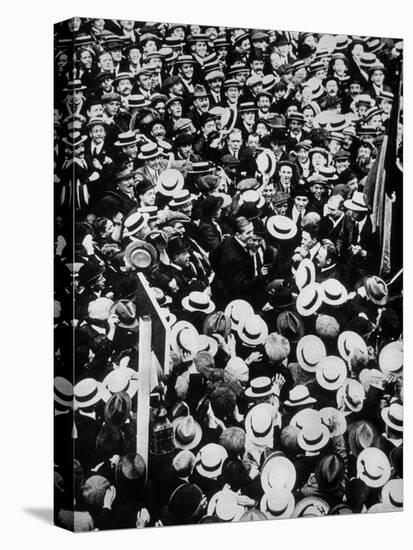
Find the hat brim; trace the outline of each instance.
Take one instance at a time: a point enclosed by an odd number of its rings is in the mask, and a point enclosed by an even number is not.
[[[105,401],[105,402],[109,399],[110,395],[107,390],[103,385],[103,383],[97,382],[97,387],[98,391],[92,398],[87,401],[78,401],[74,395],[73,402],[73,409],[80,409],[87,408],[96,404],[101,400]]]
[[[302,304],[300,299],[301,293],[298,295],[296,303],[297,312],[303,317],[308,317],[316,313],[321,306],[323,302],[323,298],[321,293],[322,292],[318,293],[317,298],[313,305],[309,308],[304,307],[304,304]]]
[[[295,507],[295,503],[294,496],[291,494],[286,510],[280,515],[275,515],[270,512],[267,507],[268,494],[264,494],[261,500],[260,505],[260,511],[266,515],[268,519],[283,519],[290,518],[292,515]]]
[[[261,486],[265,493],[275,489],[279,486],[284,487],[290,491],[292,491],[296,481],[296,471],[294,465],[287,457],[281,456],[270,456],[265,461],[261,471]],[[288,475],[286,480],[284,484],[273,486],[269,483],[270,471],[273,469],[277,470],[277,463],[281,463],[286,471],[288,471]]]
[[[322,370],[318,369],[316,371],[316,378],[317,382],[321,388],[331,391],[337,391],[343,384],[347,376],[347,373],[344,367],[343,368],[338,379],[332,382],[326,380],[323,375]]]
[[[389,407],[387,407],[381,410],[381,417],[387,426],[396,431],[400,433],[404,432],[403,431],[403,427],[401,428],[392,422],[390,418],[389,417]]]
[[[207,309],[203,309],[194,307],[189,304],[189,296],[185,296],[181,301],[182,307],[186,310],[190,312],[198,312],[208,314],[212,313],[216,308],[215,304],[211,301]]]
[[[321,511],[324,513],[314,514],[309,514],[308,517],[327,516],[330,508],[327,502],[317,497],[305,497],[296,504],[294,511],[292,515],[293,518],[302,517],[307,517],[302,513],[313,504],[313,505],[320,513]]]
[[[301,430],[297,437],[297,442],[300,448],[305,451],[314,452],[318,451],[324,448],[327,444],[330,438],[329,429],[324,425],[322,425],[322,438],[315,445],[311,445],[307,443],[304,439],[303,435],[303,431]]]
[[[134,397],[138,390],[138,381],[137,377],[138,373],[132,369],[128,367],[122,367],[122,370],[129,373],[130,375],[129,381],[128,388],[119,392],[112,392],[108,389],[107,384],[107,378],[113,373],[109,373],[102,382],[102,386],[103,390],[102,399],[105,403],[115,394],[123,392],[128,394],[130,398]]]
[[[183,443],[176,438],[176,430],[178,426],[182,421],[183,417],[179,417],[174,419],[172,423],[173,431],[173,438],[175,447],[181,449],[186,449],[188,450],[193,449],[198,446],[202,438],[202,429],[198,422],[195,419],[193,422],[195,433],[193,440],[186,444]]]

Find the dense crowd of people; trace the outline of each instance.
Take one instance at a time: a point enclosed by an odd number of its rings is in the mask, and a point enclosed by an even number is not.
[[[373,221],[372,174],[385,139],[395,148],[399,170],[402,165],[402,117],[392,134],[393,104],[400,104],[403,44],[398,40],[192,25],[75,18],[55,26],[55,367],[54,390],[55,428],[55,522],[75,531],[220,522],[229,522],[401,510],[403,506],[403,368],[401,264],[382,274],[382,233]],[[150,403],[148,460],[137,453],[140,303],[137,297],[139,271],[144,274],[170,338],[169,365],[153,366]],[[402,204],[402,185],[392,190],[392,205]]]

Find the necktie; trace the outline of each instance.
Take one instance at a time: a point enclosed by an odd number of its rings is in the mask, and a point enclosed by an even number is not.
[[[359,226],[357,222],[356,221],[354,225],[353,236],[353,243],[351,244],[357,244],[359,235]]]

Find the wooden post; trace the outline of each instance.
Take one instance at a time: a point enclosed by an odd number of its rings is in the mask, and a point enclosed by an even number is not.
[[[148,472],[149,440],[150,395],[151,387],[151,347],[152,323],[149,316],[144,316],[139,319],[139,349],[138,382],[138,394],[137,398],[138,402],[137,413],[137,432],[136,451],[141,455],[145,462]]]

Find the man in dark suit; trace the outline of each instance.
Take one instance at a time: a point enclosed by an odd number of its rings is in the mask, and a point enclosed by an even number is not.
[[[355,191],[351,199],[345,200],[344,205],[349,211],[345,216],[342,229],[339,237],[337,241],[337,246],[340,257],[343,263],[343,272],[344,278],[347,284],[352,285],[367,275],[377,273],[380,252],[379,239],[377,232],[373,231],[372,223],[369,215],[369,209],[366,203],[363,193]]]
[[[320,224],[320,234],[321,238],[329,239],[334,243],[336,243],[342,229],[344,221],[344,214],[342,207],[343,199],[341,195],[337,194],[330,197],[327,202],[327,215],[322,218]]]
[[[235,128],[228,136],[227,141],[227,147],[222,151],[222,156],[229,155],[240,161],[238,169],[240,174],[247,177],[253,177],[257,168],[256,163],[248,147],[243,147],[243,143],[241,130]]]
[[[134,173],[129,170],[124,170],[116,175],[117,185],[116,189],[107,192],[100,202],[97,209],[100,214],[111,218],[120,212],[125,216],[132,210],[139,206],[134,194]]]
[[[210,255],[211,264],[216,274],[212,287],[216,303],[226,303],[234,299],[243,299],[249,302],[256,308],[263,304],[263,278],[267,275],[268,267],[264,266],[258,270],[250,251],[254,233],[254,225],[242,216],[235,219],[235,232],[233,237],[226,238]]]
[[[331,278],[341,281],[341,274],[337,262],[338,261],[337,252],[335,245],[327,240],[321,242],[322,243],[316,255],[315,261],[317,270],[316,281],[320,283]]]

